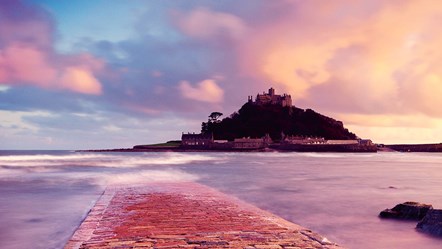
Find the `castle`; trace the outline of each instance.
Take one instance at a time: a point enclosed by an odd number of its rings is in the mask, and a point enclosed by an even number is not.
[[[275,90],[274,88],[270,88],[267,93],[263,92],[263,94],[257,94],[255,101],[253,102],[253,96],[248,96],[248,101],[249,103],[253,103],[258,105],[265,105],[269,104],[274,105],[280,105],[284,107],[288,106],[289,107],[293,106],[292,105],[292,100],[290,95],[285,94],[281,95],[277,95],[275,94]]]

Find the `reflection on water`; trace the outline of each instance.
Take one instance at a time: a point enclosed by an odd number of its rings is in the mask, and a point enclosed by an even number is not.
[[[197,181],[238,197],[292,221],[312,229],[349,248],[441,248],[442,241],[414,231],[416,223],[381,220],[377,217],[379,211],[405,201],[418,201],[432,204],[437,208],[442,208],[441,183],[442,170],[439,163],[442,158],[442,154],[414,154],[392,153],[363,154],[301,153],[101,153],[77,153],[65,151],[0,151],[0,248],[61,248],[107,185],[117,183],[135,183],[159,181]]]

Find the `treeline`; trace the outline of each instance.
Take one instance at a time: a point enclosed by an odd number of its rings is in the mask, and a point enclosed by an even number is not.
[[[251,103],[245,103],[239,111],[234,113],[228,117],[221,120],[217,120],[223,113],[215,112],[210,115],[208,121],[202,123],[202,133],[212,132],[215,139],[232,140],[235,138],[247,137],[256,138],[262,137],[266,134],[270,135],[272,139],[276,141],[282,138],[280,134],[315,137],[323,137],[326,139],[356,139],[356,135],[344,128],[343,123],[326,116],[320,114],[310,109],[302,109],[294,107],[284,107],[277,105],[258,105]]]

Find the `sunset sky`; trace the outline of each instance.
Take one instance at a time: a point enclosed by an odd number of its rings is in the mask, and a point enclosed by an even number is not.
[[[369,138],[378,143],[417,143],[442,142],[442,2],[431,0],[283,0],[273,1],[245,0],[203,1],[133,0],[129,1],[107,0],[2,0],[0,4],[0,149],[75,149],[131,147],[136,144],[154,143],[180,138],[182,132],[199,132],[203,121],[214,111],[222,112],[226,116],[239,109],[249,95],[255,95],[273,86],[277,93],[287,93],[292,95],[294,105],[304,109],[309,108],[344,122],[344,126],[362,138]]]

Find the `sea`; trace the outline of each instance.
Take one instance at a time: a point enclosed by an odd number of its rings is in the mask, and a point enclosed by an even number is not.
[[[276,152],[256,153],[226,153],[220,152],[190,153],[163,152],[153,153],[92,153],[68,151],[0,151],[0,248],[22,249],[27,248],[41,249],[62,248],[108,185],[116,184],[148,183],[161,181],[172,182],[195,182],[206,185],[233,196],[310,229],[347,248],[367,249],[392,248],[442,248],[442,239],[423,234],[415,229],[416,221],[401,221],[380,219],[378,215],[380,211],[406,201],[414,201],[431,204],[436,208],[442,208],[442,153],[397,153],[393,152],[375,153],[280,153]]]

